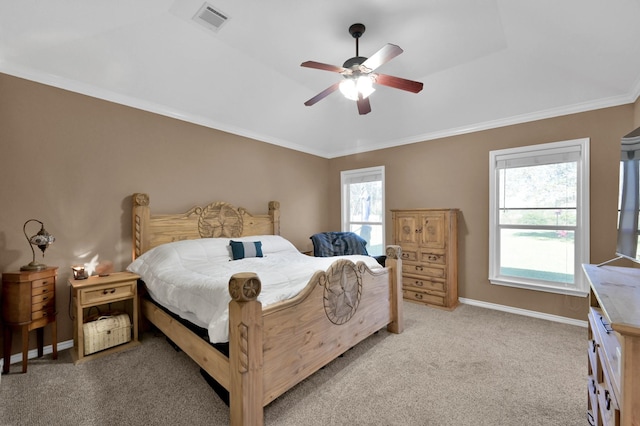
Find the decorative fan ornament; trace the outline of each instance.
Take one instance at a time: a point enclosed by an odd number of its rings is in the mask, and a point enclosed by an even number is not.
[[[304,103],[307,107],[313,105],[338,89],[348,98],[356,101],[360,116],[372,112],[368,97],[375,90],[374,84],[382,85],[415,93],[421,92],[424,83],[373,72],[378,68],[403,52],[400,47],[392,44],[387,44],[369,58],[359,56],[359,39],[365,31],[365,26],[359,22],[350,26],[349,32],[356,40],[356,56],[345,61],[342,67],[313,61],[302,62],[301,66],[334,72],[342,74],[345,80],[335,83]]]
[[[230,238],[242,236],[243,224],[243,220],[239,211],[227,203],[221,202],[217,202],[206,206],[202,211],[198,220],[198,227],[201,238],[216,238],[223,237]]]

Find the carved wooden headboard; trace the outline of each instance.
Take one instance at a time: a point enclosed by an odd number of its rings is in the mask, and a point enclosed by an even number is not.
[[[269,213],[265,215],[252,215],[243,208],[237,208],[227,202],[214,202],[202,207],[196,206],[183,213],[173,214],[151,215],[148,194],[142,193],[135,193],[132,197],[133,201],[132,216],[133,247],[132,258],[134,259],[152,248],[165,243],[182,240],[215,237],[237,238],[242,236],[261,235],[280,235],[279,215],[280,217],[279,202],[275,201],[269,201]]]

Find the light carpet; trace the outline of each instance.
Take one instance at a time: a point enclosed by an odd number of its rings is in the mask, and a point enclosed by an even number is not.
[[[405,302],[405,332],[397,336],[383,330],[372,336],[265,407],[265,425],[443,425],[537,425],[569,426],[587,424],[586,415],[586,328],[574,326],[466,305],[450,312]],[[74,366],[69,351],[60,351],[58,361],[49,356],[29,361],[28,372],[22,375],[19,364],[11,365],[11,372],[0,380],[0,425],[226,425],[229,421],[228,407],[218,398],[199,373],[199,367],[182,352],[176,352],[159,334],[144,333],[141,345],[126,351]]]

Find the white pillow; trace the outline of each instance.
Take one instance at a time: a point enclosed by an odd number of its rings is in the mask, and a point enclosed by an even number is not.
[[[187,240],[179,241],[163,244],[152,249],[140,256],[127,267],[127,270],[136,273],[141,273],[145,269],[152,268],[156,270],[161,271],[167,268],[173,268],[175,264],[184,264],[205,262],[208,263],[225,262],[229,261],[230,257],[229,239],[225,238],[205,238],[207,239]]]

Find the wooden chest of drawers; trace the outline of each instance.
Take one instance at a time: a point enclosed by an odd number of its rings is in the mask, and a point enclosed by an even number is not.
[[[394,229],[394,244],[402,246],[402,259],[403,295],[405,299],[426,304],[452,309],[458,304],[457,281],[457,209],[414,209],[410,210],[392,210]]]
[[[57,272],[58,267],[50,267],[39,271],[27,271],[2,273],[2,314],[4,337],[4,360],[3,373],[8,373],[10,361],[12,341],[12,329],[20,329],[22,333],[22,373],[27,371],[27,357],[29,342],[28,332],[32,330],[37,330],[37,345],[39,357],[43,355],[43,327],[51,323],[53,359],[57,359],[57,337],[55,295]]]
[[[590,284],[590,308],[588,316],[588,347],[587,412],[592,424],[608,426],[632,426],[640,424],[640,269],[608,266],[582,265]]]

